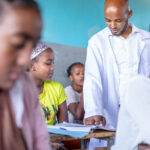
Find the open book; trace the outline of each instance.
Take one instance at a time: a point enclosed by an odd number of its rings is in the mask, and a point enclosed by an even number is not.
[[[100,130],[115,131],[115,128],[114,128],[110,125],[107,124],[105,127],[102,127],[102,125],[97,126],[91,125],[85,125],[72,123],[62,122],[64,123],[60,123],[53,126],[47,126],[48,130],[48,132],[53,133],[59,134],[68,135],[75,137],[82,137],[90,133],[91,133],[96,130]]]

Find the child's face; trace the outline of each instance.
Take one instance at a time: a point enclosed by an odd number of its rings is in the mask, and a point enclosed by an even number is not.
[[[28,66],[30,59],[31,52],[34,46],[37,42],[39,39],[41,35],[42,25],[42,21],[39,13],[34,10],[26,8],[18,8],[14,9],[9,7],[6,11],[4,16],[0,16],[1,17],[0,26],[0,88],[5,89],[9,89],[13,86],[15,82],[19,77],[24,67]]]
[[[31,69],[34,70],[34,77],[37,79],[45,81],[50,81],[53,75],[54,71],[54,56],[53,52],[47,49],[48,50],[43,51],[37,58],[37,61],[34,61]]]
[[[84,66],[83,66],[79,64],[80,65],[76,65],[72,68],[71,72],[70,79],[73,83],[74,84],[78,85],[79,86],[83,86],[84,78]]]

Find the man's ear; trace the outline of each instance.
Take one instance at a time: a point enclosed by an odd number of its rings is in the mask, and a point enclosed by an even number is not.
[[[70,81],[73,81],[72,75],[69,76]]]
[[[133,11],[131,10],[129,10],[128,17],[128,19],[131,18],[131,17],[133,13]]]

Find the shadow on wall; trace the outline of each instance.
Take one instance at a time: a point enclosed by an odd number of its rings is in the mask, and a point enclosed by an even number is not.
[[[58,44],[51,43],[47,42],[48,45],[53,49],[55,56],[55,71],[53,77],[53,79],[52,80],[60,82],[64,87],[68,86],[70,83],[69,79],[67,75],[67,71],[66,71],[69,65],[75,62],[80,62],[84,64],[85,63],[86,55],[86,48],[82,48],[74,47]]]

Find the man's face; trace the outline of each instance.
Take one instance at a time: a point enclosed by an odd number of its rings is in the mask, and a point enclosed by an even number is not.
[[[112,6],[108,5],[110,6],[106,6],[104,12],[105,18],[105,22],[106,24],[109,28],[111,30],[112,34],[117,36],[121,35],[126,31],[128,24],[128,11],[123,8],[120,7],[119,9],[117,6]]]
[[[32,49],[35,45],[39,39],[41,34],[42,24],[41,18],[39,13],[34,10],[26,8],[18,8],[14,9],[9,7],[5,14],[1,19],[0,24],[0,88],[5,89],[10,89],[15,83],[18,78],[19,78],[20,74],[24,68],[25,67],[30,63],[30,56]]]

